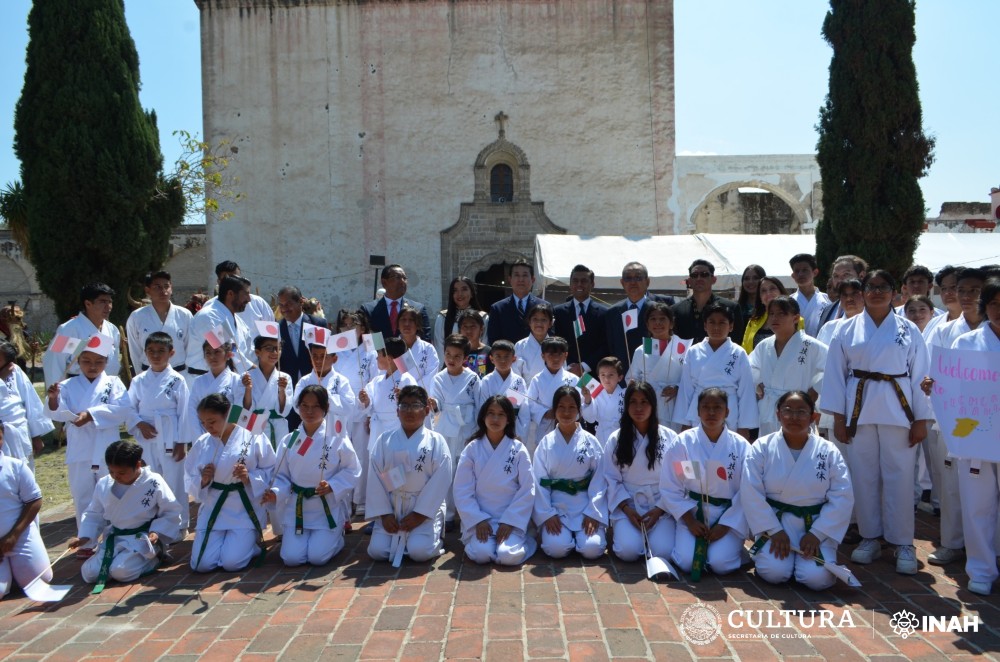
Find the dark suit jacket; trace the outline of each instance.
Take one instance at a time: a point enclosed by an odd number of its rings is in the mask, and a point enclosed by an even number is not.
[[[642,339],[647,333],[642,315],[645,305],[640,311],[640,316],[638,328],[629,330],[626,338],[621,315],[632,305],[628,298],[624,298],[609,308],[605,314],[605,326],[607,337],[607,344],[611,355],[617,356],[626,372],[629,368],[631,356],[635,348],[642,344]],[[670,305],[674,305],[674,297],[654,294],[647,292],[647,301],[659,301]]]
[[[302,340],[301,336],[302,324],[306,323],[321,327],[328,328],[326,320],[303,313],[300,319],[298,338],[289,338],[288,321],[283,318],[279,323],[279,333],[283,349],[279,361],[279,370],[290,375],[294,387],[301,377],[311,372],[312,368],[308,347]],[[292,349],[296,344],[298,348],[298,354]]]
[[[607,333],[605,326],[605,314],[608,308],[592,299],[584,316],[585,331],[575,342],[573,323],[577,316],[577,302],[573,298],[554,307],[555,322],[554,327],[554,334],[566,339],[569,344],[569,356],[567,362],[571,364],[582,361],[588,364],[590,371],[596,375],[598,361],[608,355]],[[576,350],[579,343],[579,352]]]
[[[374,332],[381,332],[385,338],[397,335],[392,332],[389,316],[388,306],[384,298],[381,298],[362,304],[361,310],[368,317],[370,330]],[[417,333],[424,341],[431,342],[431,327],[427,311],[424,305],[404,296],[400,301],[418,310],[421,317],[421,323]]]
[[[817,330],[829,322],[835,320],[839,316],[842,311],[839,305],[839,298],[824,306],[821,310],[819,316],[819,324]]]
[[[495,340],[504,339],[514,343],[528,336],[529,332],[526,319],[522,318],[517,308],[513,294],[493,304],[489,311],[488,344],[492,344]],[[525,306],[526,311],[536,304],[545,301],[529,293]]]
[[[674,334],[681,338],[690,339],[694,345],[706,337],[704,326],[704,321],[699,314],[695,316],[693,298],[687,297],[673,306],[675,317]],[[734,327],[729,337],[732,341],[738,345],[742,343],[746,325],[738,304],[734,301],[722,298],[714,294],[706,305],[720,304],[733,311],[734,317]]]

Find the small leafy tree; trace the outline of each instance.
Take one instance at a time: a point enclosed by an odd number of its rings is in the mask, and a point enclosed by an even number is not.
[[[0,216],[7,225],[15,242],[17,242],[25,256],[30,256],[29,251],[26,203],[23,188],[19,182],[8,183],[0,195]]]
[[[225,140],[213,145],[201,140],[185,130],[173,131],[180,143],[182,151],[175,164],[174,170],[168,178],[182,195],[186,204],[186,218],[190,221],[202,223],[207,215],[217,220],[227,220],[233,216],[232,210],[221,211],[223,202],[236,203],[245,197],[238,189],[240,182],[239,178],[226,172],[238,153],[238,147]],[[168,196],[170,191],[158,191],[158,196]]]

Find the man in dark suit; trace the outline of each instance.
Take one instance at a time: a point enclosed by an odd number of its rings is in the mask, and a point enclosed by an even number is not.
[[[701,312],[707,306],[713,304],[721,305],[731,310],[734,316],[733,330],[729,337],[735,344],[740,344],[743,339],[746,323],[736,302],[716,296],[712,289],[717,280],[714,274],[715,266],[707,260],[697,259],[689,266],[688,286],[693,295],[682,300],[673,306],[675,318],[674,325],[674,335],[691,340],[693,345],[707,337]]]
[[[302,293],[296,286],[285,286],[279,290],[277,297],[279,310],[282,317],[279,323],[279,334],[282,345],[282,351],[279,361],[279,370],[290,375],[293,388],[303,376],[312,371],[309,349],[302,339],[303,323],[326,328],[328,323],[323,319],[304,313],[302,307]],[[294,408],[288,416],[289,430],[295,430],[301,421]]]
[[[381,332],[385,338],[399,336],[396,321],[400,310],[404,304],[416,309],[420,313],[421,323],[418,333],[422,339],[429,342],[431,337],[431,328],[427,311],[423,304],[405,297],[408,279],[403,267],[397,264],[392,264],[383,268],[381,275],[381,284],[385,291],[384,297],[362,304],[361,311],[367,316],[371,332]]]
[[[642,342],[642,338],[648,334],[644,324],[643,307],[648,300],[659,301],[672,305],[674,301],[673,297],[648,293],[650,282],[647,268],[639,262],[630,262],[624,266],[620,281],[626,297],[609,308],[605,315],[605,326],[610,354],[615,356],[621,361],[623,368],[627,371],[629,367],[632,353]],[[625,332],[622,316],[627,310],[634,310],[638,317],[638,327]]]
[[[605,305],[593,301],[590,296],[595,283],[594,272],[584,265],[576,265],[570,275],[570,285],[571,299],[554,307],[554,334],[564,338],[569,342],[568,370],[582,377],[584,372],[592,372],[596,378],[597,362],[609,354],[604,316],[608,309]],[[574,340],[575,333],[574,322],[579,316],[583,317],[585,330],[581,336]]]
[[[830,285],[827,292],[833,301],[822,308],[819,314],[819,329],[829,322],[842,318],[843,312],[839,302],[838,293],[839,287],[841,282],[852,279],[864,280],[868,267],[867,261],[853,255],[846,255],[837,257],[831,268]]]
[[[508,278],[513,295],[493,304],[490,309],[488,333],[489,343],[502,339],[515,343],[528,336],[529,332],[526,321],[526,315],[531,307],[545,300],[530,294],[535,280],[533,264],[521,259],[512,264]]]

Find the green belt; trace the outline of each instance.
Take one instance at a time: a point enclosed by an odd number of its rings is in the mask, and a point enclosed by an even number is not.
[[[716,525],[724,513],[733,504],[731,499],[713,497],[689,491],[688,496],[697,502],[695,518],[700,522],[707,525],[703,508],[705,503],[718,507],[723,507],[724,510],[715,523],[709,526],[709,530]],[[699,537],[695,539],[694,554],[690,576],[693,582],[699,582],[703,571],[706,565],[709,542],[707,538]]]
[[[276,410],[270,409],[268,417],[268,424],[270,431],[269,439],[273,449],[277,450],[277,440],[275,434],[275,428],[273,422],[276,419],[283,419],[284,417],[279,414]]]
[[[91,594],[99,594],[104,590],[109,574],[110,566],[113,560],[114,554],[115,541],[117,536],[127,536],[138,535],[149,531],[152,521],[150,521],[138,527],[130,529],[120,529],[113,526],[111,532],[105,535],[104,541],[105,549],[98,577],[94,588]]]
[[[295,533],[300,536],[304,531],[303,523],[303,503],[304,499],[312,498],[316,496],[316,488],[307,488],[291,483],[291,490],[296,494],[295,515]],[[333,530],[337,527],[329,505],[325,495],[320,495],[320,497],[330,530]]]
[[[542,478],[539,482],[542,487],[546,487],[552,490],[564,492],[571,495],[575,495],[580,492],[588,490],[594,472],[590,471],[584,478],[578,480],[568,479],[558,479]]]
[[[225,502],[231,492],[235,491],[239,493],[244,508],[255,528],[260,540],[263,536],[261,526],[242,482],[228,483],[220,483],[213,481],[209,486],[222,492],[210,514],[194,568],[198,568],[207,544],[209,536]],[[261,543],[261,553],[256,563],[259,567],[263,562],[266,554],[266,550]]]
[[[797,506],[781,502],[770,498],[766,498],[767,504],[776,509],[778,518],[780,523],[782,515],[787,512],[794,516],[801,518],[804,522],[805,532],[809,532],[814,522],[814,518],[820,514],[824,503],[817,504],[810,506]],[[750,554],[756,554],[763,546],[768,538],[761,534],[750,549]],[[823,558],[821,550],[817,549],[816,560],[817,566],[822,565]]]

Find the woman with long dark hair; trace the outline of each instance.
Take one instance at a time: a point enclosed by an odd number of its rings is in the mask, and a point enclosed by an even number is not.
[[[466,310],[475,310],[480,312],[484,322],[482,337],[485,338],[488,324],[488,315],[483,311],[479,302],[475,282],[469,278],[462,275],[453,279],[450,284],[447,304],[446,308],[439,312],[434,324],[432,339],[438,357],[443,357],[443,341],[450,335],[461,332],[458,325],[460,313]]]

